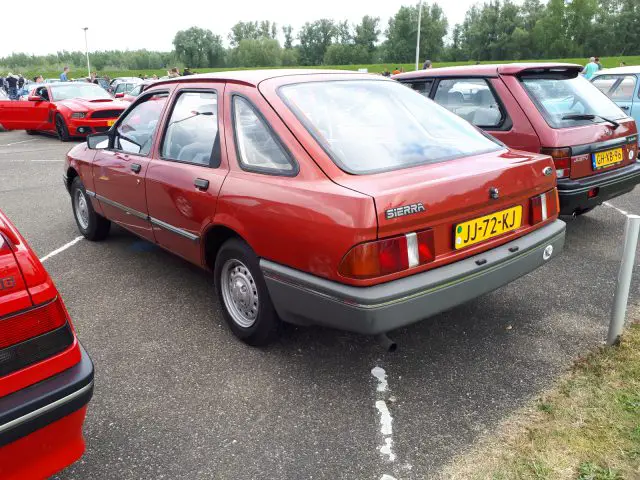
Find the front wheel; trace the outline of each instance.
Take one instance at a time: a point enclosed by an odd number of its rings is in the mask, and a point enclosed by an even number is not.
[[[83,185],[80,177],[75,177],[71,185],[72,206],[75,220],[79,230],[82,235],[89,240],[96,241],[100,241],[107,237],[110,229],[111,222],[105,218],[97,214],[94,209]]]
[[[281,322],[271,301],[265,281],[260,270],[258,258],[252,250],[245,242],[234,238],[225,242],[218,252],[214,268],[215,286],[225,319],[233,333],[244,342],[253,346],[265,346],[278,338],[280,332]]]
[[[56,132],[59,138],[62,142],[66,142],[70,140],[69,132],[63,117],[58,113],[55,118],[55,122]]]

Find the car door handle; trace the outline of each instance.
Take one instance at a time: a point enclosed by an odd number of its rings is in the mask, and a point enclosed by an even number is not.
[[[621,106],[620,108],[624,110],[629,110],[629,106]]]
[[[130,166],[131,170],[135,173],[139,173],[141,170],[141,165],[136,163],[132,163]]]
[[[209,185],[209,181],[205,179],[200,178],[196,178],[194,181],[194,186],[198,189],[204,191],[208,190]]]

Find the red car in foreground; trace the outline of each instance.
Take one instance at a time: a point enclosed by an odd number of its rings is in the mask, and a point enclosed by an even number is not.
[[[0,101],[0,123],[6,130],[27,130],[28,133],[45,132],[55,133],[63,141],[67,141],[72,137],[84,137],[91,133],[107,131],[129,104],[114,99],[102,88],[95,84],[79,82],[58,82],[35,87],[26,101]]]
[[[161,81],[142,93],[108,133],[93,135],[68,153],[64,175],[78,229],[91,241],[107,237],[111,221],[214,273],[215,287],[227,322],[236,335],[253,346],[267,343],[276,338],[281,320],[299,324],[313,323],[369,334],[382,333],[417,321],[495,289],[539,267],[562,251],[566,226],[558,217],[555,168],[550,156],[512,151],[450,112],[396,82],[381,77],[345,72],[269,70],[197,75]]]
[[[512,148],[548,154],[553,157],[557,174],[561,213],[566,215],[586,213],[607,200],[631,191],[640,181],[640,165],[637,161],[638,153],[638,136],[635,121],[624,112],[604,94],[580,75],[581,65],[542,63],[462,66],[423,70],[397,75],[393,78],[411,87],[489,133]]]
[[[90,358],[78,342],[70,318],[58,291],[43,266],[17,230],[0,211],[0,478],[4,480],[17,480],[46,478],[76,461],[83,454],[85,446],[82,431],[87,405],[93,393],[93,366]]]

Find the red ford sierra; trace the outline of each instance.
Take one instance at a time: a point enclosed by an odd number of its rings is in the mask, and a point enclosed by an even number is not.
[[[551,156],[513,151],[444,108],[392,80],[351,72],[292,70],[268,70],[197,75],[159,81],[142,93],[108,132],[93,135],[67,153],[63,181],[71,195],[73,212],[79,231],[90,240],[105,240],[113,222],[213,273],[216,293],[230,329],[247,344],[262,345],[275,339],[282,321],[300,324],[319,324],[367,334],[379,334],[416,322],[495,289],[538,268],[562,252],[566,225],[559,219],[555,169]]]
[[[67,141],[72,137],[84,137],[91,133],[107,131],[129,104],[112,98],[106,91],[97,85],[90,83],[68,82],[59,82],[36,86],[30,93],[27,101],[0,101],[0,124],[7,130],[25,130],[29,133],[42,132],[55,133],[61,141]]]

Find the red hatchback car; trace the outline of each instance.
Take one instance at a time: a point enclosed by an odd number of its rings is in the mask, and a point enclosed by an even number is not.
[[[383,333],[422,319],[490,291],[539,267],[563,249],[565,225],[558,217],[555,169],[550,156],[512,151],[448,111],[390,79],[357,73],[296,70],[270,70],[198,75],[160,81],[142,93],[108,133],[89,136],[87,144],[78,145],[68,153],[63,180],[71,195],[75,220],[82,234],[90,240],[104,239],[112,221],[214,273],[215,287],[226,319],[235,334],[251,345],[265,344],[276,337],[281,320],[298,324],[318,324],[369,334]]]
[[[402,74],[393,77],[489,133],[511,148],[550,155],[554,159],[558,180],[561,214],[569,215],[586,213],[604,201],[631,191],[640,181],[640,165],[637,161],[638,153],[638,137],[635,121],[580,74],[582,67],[577,64],[527,64],[480,65],[431,69]]]
[[[77,460],[83,454],[85,446],[82,431],[87,405],[93,393],[93,366],[89,357],[77,340],[68,314],[59,293],[39,260],[16,229],[0,211],[0,478],[4,480],[40,479],[50,476]]]
[[[60,83],[43,84],[33,89],[32,93],[26,101],[0,101],[0,123],[6,130],[27,130],[27,133],[44,132],[55,133],[61,141],[67,141],[72,137],[84,137],[91,133],[107,131],[129,104],[112,98],[104,89],[95,84],[76,82],[58,82]]]

